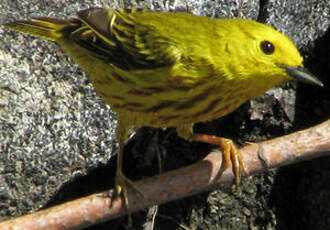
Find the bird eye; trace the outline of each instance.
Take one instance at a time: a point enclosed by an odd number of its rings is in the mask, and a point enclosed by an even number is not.
[[[273,53],[275,49],[273,44],[271,42],[267,41],[262,41],[260,44],[261,49],[264,53],[268,55],[268,54],[272,54]]]

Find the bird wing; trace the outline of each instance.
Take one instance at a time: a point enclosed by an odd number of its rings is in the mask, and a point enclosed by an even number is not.
[[[159,68],[173,65],[181,54],[175,45],[175,42],[165,37],[161,36],[153,26],[137,22],[134,15],[144,10],[133,9],[131,10],[118,10],[114,11],[103,8],[94,8],[81,11],[77,15],[82,22],[81,26],[71,32],[71,39],[81,46],[91,51],[91,54],[112,64],[124,70],[138,70]]]

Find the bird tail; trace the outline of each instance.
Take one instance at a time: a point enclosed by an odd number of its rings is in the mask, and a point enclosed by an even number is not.
[[[37,17],[35,18],[31,18],[30,20],[26,21],[21,20],[10,23],[4,24],[8,28],[28,34],[47,40],[55,42],[67,35],[78,26],[78,20],[65,20],[53,18],[43,17]]]

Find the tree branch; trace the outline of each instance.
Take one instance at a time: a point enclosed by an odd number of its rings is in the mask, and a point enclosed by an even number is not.
[[[231,184],[234,179],[231,169],[226,169],[220,177],[219,173],[222,163],[222,154],[218,151],[214,151],[204,159],[190,166],[147,179],[136,182],[136,187],[140,192],[129,191],[130,212],[134,212],[145,208],[155,204],[160,204],[184,197],[217,187]],[[127,213],[124,207],[124,203],[122,198],[112,199],[106,196],[109,192],[105,192],[91,195],[44,210],[0,223],[0,230],[12,230],[16,229],[23,230],[39,230],[43,229],[54,230],[80,229],[84,227],[119,217]],[[250,175],[268,170],[270,168],[278,167],[299,161],[322,156],[330,154],[330,120],[314,127],[288,135],[276,138],[256,144],[249,144],[239,150],[245,163],[247,174]]]

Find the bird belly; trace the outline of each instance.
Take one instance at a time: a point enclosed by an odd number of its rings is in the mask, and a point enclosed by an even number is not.
[[[93,84],[96,90],[110,107],[114,111],[123,116],[128,117],[132,125],[139,127],[141,126],[162,127],[176,127],[185,124],[190,124],[212,120],[223,116],[231,112],[245,101],[241,98],[237,99],[237,97],[233,98],[221,94],[221,89],[218,94],[214,93],[211,88],[212,84],[204,86],[199,89],[198,87],[190,90],[181,91],[164,84],[140,85],[126,82],[118,76],[104,72],[96,78],[92,77]],[[226,95],[235,95],[230,93],[226,93]]]

